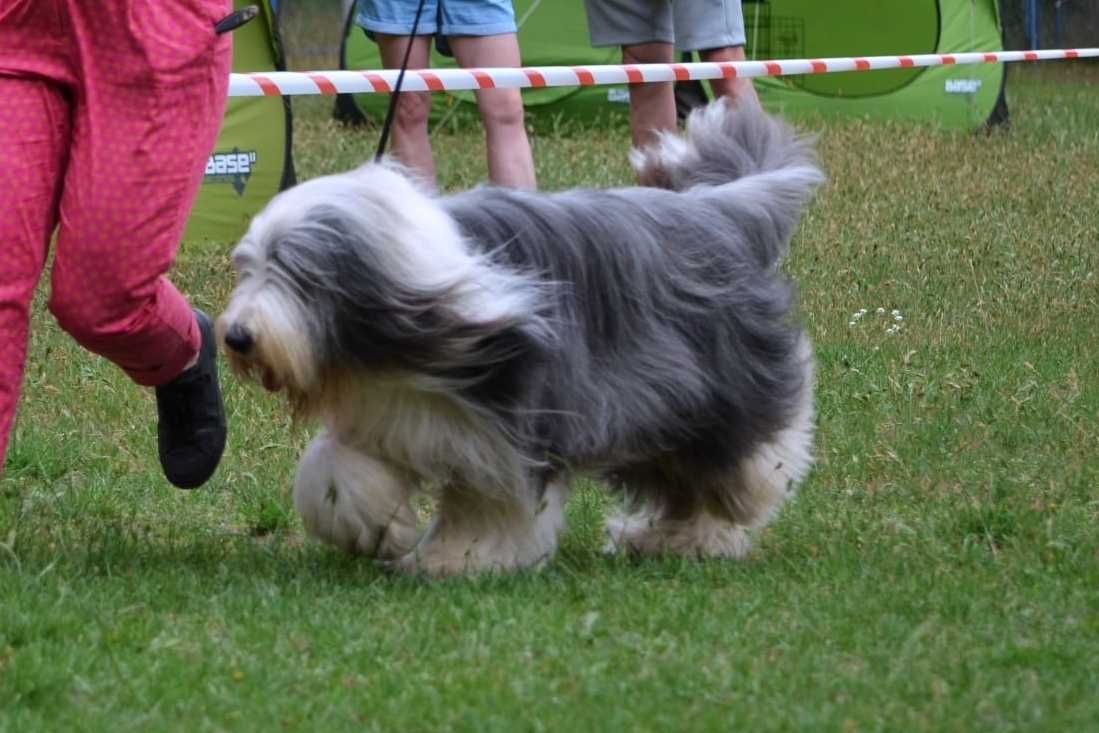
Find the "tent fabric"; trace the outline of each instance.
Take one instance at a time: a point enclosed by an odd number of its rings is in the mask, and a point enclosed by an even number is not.
[[[790,40],[792,44],[778,49],[784,58],[807,57],[995,51],[1004,49],[997,0],[910,0],[904,3],[861,0],[835,0],[827,5],[812,0],[775,0],[755,6],[769,6],[774,29],[770,37]],[[1004,78],[1003,64],[980,64],[759,79],[757,85],[761,99],[771,109],[793,115],[811,110],[820,113],[928,121],[955,128],[975,128],[991,120],[1002,97]],[[826,32],[811,32],[812,16],[823,8],[844,20]],[[788,23],[786,34],[778,29]]]
[[[208,159],[205,175],[183,237],[184,241],[234,241],[244,234],[251,218],[278,192],[294,183],[290,97],[236,97],[229,100],[217,142]],[[233,72],[285,70],[276,14],[269,2],[261,2],[262,11],[255,19],[233,31]],[[253,0],[234,0],[235,9],[257,2]]]
[[[1003,49],[997,0],[831,0],[747,0],[744,5],[748,58],[763,59],[993,51]],[[757,79],[756,86],[762,102],[769,109],[793,116],[804,113],[934,121],[949,127],[974,128],[988,121],[995,111],[1002,115],[1004,74],[1002,63],[971,66],[950,66]],[[591,48],[582,0],[514,0],[523,65],[583,65],[620,63],[618,48]],[[627,113],[627,87],[611,86],[523,90],[524,102],[530,115],[565,114],[572,118]],[[346,69],[381,68],[377,46],[353,23],[354,6],[348,14],[340,63]],[[474,93],[458,91],[433,95],[432,119],[436,121],[456,110],[473,109]],[[354,108],[377,119],[383,118],[388,95],[360,94],[353,97]],[[703,85],[688,82],[679,99],[685,104],[702,101]],[[432,66],[453,67],[456,63],[436,50],[432,57]],[[341,117],[352,117],[350,95],[338,105]]]

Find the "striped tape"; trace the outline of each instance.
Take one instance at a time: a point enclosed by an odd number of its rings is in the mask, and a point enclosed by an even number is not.
[[[786,60],[625,65],[564,66],[505,68],[408,70],[402,88],[406,91],[429,91],[580,86],[743,77],[798,75],[932,66],[1073,59],[1099,57],[1099,48],[985,52]],[[399,71],[394,70],[231,73],[229,92],[230,97],[308,95],[330,95],[340,93],[387,93],[393,90]]]

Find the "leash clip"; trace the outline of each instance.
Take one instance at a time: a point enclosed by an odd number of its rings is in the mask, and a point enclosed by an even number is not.
[[[217,34],[220,35],[233,31],[254,19],[259,14],[259,9],[257,5],[248,5],[228,15],[216,23],[214,27]]]

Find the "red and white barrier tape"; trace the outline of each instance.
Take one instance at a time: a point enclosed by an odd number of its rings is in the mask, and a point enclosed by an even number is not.
[[[525,88],[596,85],[743,77],[796,75],[931,66],[1071,59],[1099,57],[1099,48],[989,52],[734,62],[501,68],[408,70],[403,83],[403,91],[472,90],[490,88]],[[230,97],[305,95],[348,93],[386,93],[392,91],[399,72],[395,70],[283,72],[231,74],[229,92]]]

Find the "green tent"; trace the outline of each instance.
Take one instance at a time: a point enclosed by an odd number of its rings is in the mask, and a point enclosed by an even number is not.
[[[1003,50],[998,0],[834,0],[828,4],[813,0],[773,0],[744,5],[750,42],[754,33],[761,39],[754,50],[757,58],[817,58],[839,56],[863,56]],[[1005,70],[1002,64],[958,65],[759,79],[756,86],[767,107],[791,114],[808,110],[837,114],[935,121],[950,127],[969,128],[1007,120],[1003,91]]]
[[[217,142],[208,159],[205,176],[183,237],[185,241],[204,240],[233,241],[243,235],[251,218],[280,190],[293,183],[294,177],[291,144],[291,120],[290,97],[237,97],[229,100]],[[233,31],[233,72],[284,70],[284,60],[277,30],[277,18],[269,2],[257,3],[253,0],[235,0],[235,8],[258,3],[263,10],[256,18]]]
[[[746,52],[750,59],[811,58],[1002,50],[998,0],[746,0],[743,4],[747,37]],[[793,115],[808,111],[828,114],[933,120],[952,127],[974,127],[1006,116],[1003,100],[1004,71],[1000,63],[969,66],[949,66],[757,79],[756,84],[762,101],[770,109]],[[582,0],[514,0],[524,66],[619,64],[619,50],[591,48]],[[524,90],[528,114],[563,113],[571,117],[627,111],[626,86],[605,86]],[[341,57],[343,69],[380,68],[378,48],[354,22],[354,6],[348,14]],[[345,97],[337,103],[337,115],[346,119],[363,113],[381,119],[389,95],[363,94]],[[473,92],[457,92],[434,95],[433,119],[472,106]],[[704,95],[702,84],[687,82],[677,88],[681,107],[699,103]],[[435,51],[432,66],[454,67],[454,61]]]

